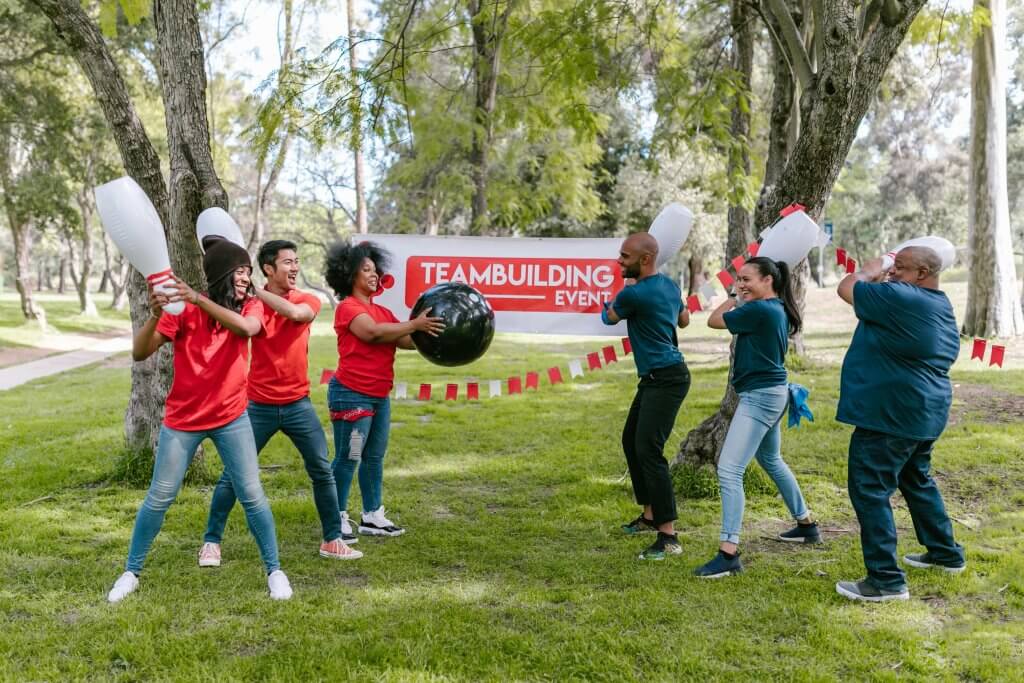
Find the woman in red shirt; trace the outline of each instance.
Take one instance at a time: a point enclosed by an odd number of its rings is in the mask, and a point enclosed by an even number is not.
[[[362,502],[362,515],[358,530],[361,534],[380,536],[398,536],[405,532],[386,517],[382,501],[383,461],[387,447],[390,424],[390,392],[393,387],[395,348],[415,349],[410,334],[418,330],[435,336],[444,329],[442,318],[428,317],[429,309],[413,320],[400,323],[390,310],[371,301],[380,290],[380,283],[389,263],[390,255],[374,243],[364,242],[356,245],[336,244],[330,249],[325,266],[325,279],[341,301],[336,310],[334,326],[338,339],[339,366],[329,384],[328,400],[334,431],[336,455],[332,465],[336,482],[343,534],[353,533],[347,512],[348,494],[357,469]]]
[[[108,594],[108,601],[117,603],[137,588],[139,575],[151,545],[160,530],[165,513],[175,499],[197,447],[208,437],[213,441],[246,514],[248,525],[257,543],[267,574],[271,598],[288,599],[292,593],[287,577],[280,569],[274,521],[267,498],[260,483],[255,443],[247,412],[246,376],[248,360],[248,340],[261,330],[262,304],[252,296],[250,259],[246,250],[226,240],[217,240],[205,251],[203,266],[209,286],[209,295],[198,294],[183,281],[176,278],[176,291],[168,295],[150,291],[151,315],[133,337],[133,359],[141,362],[169,341],[174,345],[174,380],[166,400],[164,422],[160,431],[151,484],[136,518],[125,569]],[[162,306],[175,301],[186,301],[185,309],[178,317],[162,311]]]

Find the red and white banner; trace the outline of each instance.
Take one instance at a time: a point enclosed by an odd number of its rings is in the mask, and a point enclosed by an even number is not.
[[[421,293],[438,283],[463,282],[480,291],[494,309],[497,332],[622,336],[625,325],[607,326],[600,321],[601,308],[624,286],[617,261],[621,239],[575,238],[433,237],[414,235],[370,234],[367,239],[384,247],[393,257],[391,272],[395,279],[394,286],[375,298],[378,303],[392,310],[399,319],[405,319]]]

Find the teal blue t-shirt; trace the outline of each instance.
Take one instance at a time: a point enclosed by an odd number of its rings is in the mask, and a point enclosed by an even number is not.
[[[737,393],[782,385],[787,383],[787,374],[784,364],[785,355],[788,348],[788,321],[782,302],[776,298],[748,302],[725,313],[723,317],[728,330],[736,336],[732,384]]]
[[[673,366],[683,362],[683,357],[678,348],[676,329],[682,304],[680,288],[673,280],[662,274],[655,274],[626,287],[618,293],[612,303],[612,307],[619,318],[627,320],[627,332],[635,359],[638,375],[643,376],[656,369]]]
[[[951,303],[942,291],[897,282],[875,283],[857,282],[853,288],[854,311],[859,321],[843,363],[837,421],[896,436],[924,441],[937,439],[945,427],[952,398],[952,390],[948,372],[960,351],[959,333]]]

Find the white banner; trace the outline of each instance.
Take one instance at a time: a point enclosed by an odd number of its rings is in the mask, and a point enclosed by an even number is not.
[[[504,332],[609,336],[625,336],[624,323],[613,326],[604,325],[599,317],[603,303],[610,300],[624,286],[617,260],[621,240],[617,238],[536,238],[436,237],[409,235],[370,234],[365,238],[384,247],[392,256],[391,274],[395,277],[394,285],[374,300],[389,309],[400,319],[406,319],[420,294],[436,284],[447,282],[465,282],[482,293],[495,311],[496,330]]]

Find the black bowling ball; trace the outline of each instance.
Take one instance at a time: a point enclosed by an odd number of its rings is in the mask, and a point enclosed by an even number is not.
[[[436,338],[424,332],[415,332],[411,336],[420,354],[429,361],[442,366],[457,366],[469,363],[481,357],[489,347],[494,334],[494,312],[484,296],[468,284],[454,282],[435,285],[421,295],[412,309],[410,319],[417,317],[426,309],[430,309],[429,316],[443,318],[446,328]]]

